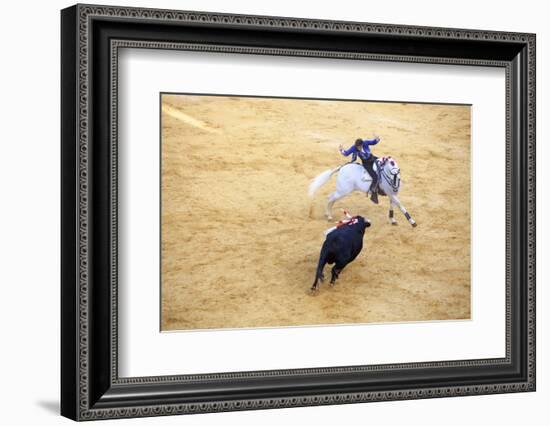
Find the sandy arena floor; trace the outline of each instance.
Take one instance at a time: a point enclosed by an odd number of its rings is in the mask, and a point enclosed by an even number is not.
[[[162,330],[210,328],[267,327],[323,324],[466,319],[470,317],[470,107],[462,106],[171,95],[162,95]],[[398,227],[388,224],[388,198],[382,196],[378,207],[358,192],[335,204],[335,217],[341,218],[338,209],[345,208],[369,218],[373,224],[366,232],[362,254],[342,272],[335,288],[325,283],[314,297],[309,294],[325,229],[333,226],[323,216],[327,195],[335,189],[335,176],[310,200],[306,194],[310,180],[320,173],[346,161],[336,150],[340,142],[348,148],[357,137],[371,137],[377,133],[382,141],[372,150],[377,156],[392,155],[400,164],[402,181],[400,199],[419,225],[413,229],[397,209]]]

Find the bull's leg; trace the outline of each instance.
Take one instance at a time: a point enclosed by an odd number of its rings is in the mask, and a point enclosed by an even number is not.
[[[319,284],[323,282],[324,280],[324,274],[321,273],[320,275],[316,275],[314,282],[311,288],[309,289],[313,292],[319,289]]]
[[[336,265],[332,268],[331,273],[331,278],[330,285],[333,286],[335,285],[336,281],[338,278],[341,271],[341,269],[337,269]]]
[[[339,277],[339,275],[347,264],[342,261],[337,260],[331,271],[331,278],[330,285],[333,286],[335,285],[336,281]]]
[[[318,289],[320,284],[324,279],[323,271],[325,266],[327,262],[327,259],[329,255],[329,250],[327,240],[325,240],[321,249],[321,250],[317,267],[314,281],[312,286],[310,290],[314,292]]]
[[[392,199],[390,196],[389,200],[390,204],[389,209],[389,218],[392,225],[397,225],[397,222],[394,216],[394,208],[393,210],[394,204]]]
[[[417,224],[398,199],[395,195],[390,195],[390,199],[392,200],[393,204],[397,205],[412,226],[416,228]]]
[[[316,277],[313,284],[310,289],[311,292],[314,292],[318,290],[318,283],[319,279]]]

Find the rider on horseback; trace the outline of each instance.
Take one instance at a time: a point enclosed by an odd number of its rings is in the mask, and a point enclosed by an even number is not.
[[[378,204],[378,177],[373,168],[373,164],[377,158],[371,152],[369,146],[378,144],[380,139],[377,135],[374,139],[370,140],[357,139],[353,145],[348,150],[344,150],[341,144],[339,148],[341,154],[345,156],[352,154],[352,158],[351,162],[355,162],[358,156],[360,158],[364,167],[372,178],[372,182],[370,190],[371,194],[371,200],[376,204]]]

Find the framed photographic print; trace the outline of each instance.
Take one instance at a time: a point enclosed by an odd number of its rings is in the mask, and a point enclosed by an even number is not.
[[[62,342],[61,413],[69,419],[84,420],[486,394],[535,390],[535,35],[517,33],[84,5],[76,5],[61,11],[62,47]]]

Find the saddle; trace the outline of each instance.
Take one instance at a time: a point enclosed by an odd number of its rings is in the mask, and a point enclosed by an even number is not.
[[[373,171],[376,173],[377,177],[377,181],[380,182],[381,174],[381,172],[387,160],[386,156],[381,159],[377,157],[373,163]],[[365,168],[364,170],[363,177],[363,181],[371,180],[372,178],[369,173]]]
[[[379,182],[381,177],[381,172],[388,159],[387,157],[381,157],[383,158],[378,158],[375,160],[373,169],[376,171],[378,180]]]
[[[377,182],[380,183],[381,179],[381,173],[385,164],[388,160],[388,157],[384,157],[380,158],[376,158],[374,162],[373,163],[373,171],[376,173],[377,177]],[[363,177],[363,181],[367,181],[372,179],[372,178],[367,170],[365,168]],[[377,191],[380,195],[385,196],[386,194],[382,189],[378,183],[377,187]]]

